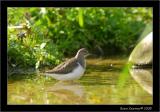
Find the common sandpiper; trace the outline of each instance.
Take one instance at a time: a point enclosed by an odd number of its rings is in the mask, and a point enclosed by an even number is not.
[[[50,70],[45,72],[47,76],[50,76],[58,80],[64,81],[69,80],[74,80],[78,79],[82,77],[85,71],[86,66],[85,57],[88,56],[89,53],[88,52],[85,48],[81,48],[77,53],[76,56],[64,62],[53,69]]]

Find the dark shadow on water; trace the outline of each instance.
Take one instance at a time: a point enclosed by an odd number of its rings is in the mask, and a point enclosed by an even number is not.
[[[84,85],[84,86],[105,85],[116,85],[117,77],[118,79],[117,74],[118,74],[122,71],[123,67],[123,65],[111,65],[113,66],[107,65],[88,65],[86,71],[84,75],[80,80],[80,83]]]
[[[107,71],[105,74],[101,74],[99,71],[99,73],[89,74],[84,74],[86,75],[82,77],[79,81],[79,82],[85,86],[90,86],[105,85],[116,85],[117,78],[118,80],[117,74],[107,74]]]
[[[93,81],[95,82],[87,82],[83,81],[80,83],[84,86],[92,86],[105,85],[116,85],[114,84],[113,84],[105,82],[101,82],[95,81],[97,82]]]
[[[79,81],[82,85],[87,86],[91,86],[104,85],[115,85],[116,84],[115,81],[111,81],[114,79],[110,78],[96,77],[98,76],[94,77],[96,76],[86,76],[83,78],[79,80],[81,81]]]
[[[120,72],[122,69],[122,67],[118,67],[115,65],[88,65],[87,68],[87,72],[86,70],[87,73],[94,72],[108,72],[106,71]]]
[[[8,76],[8,79],[10,83],[12,82],[24,80],[29,79],[33,79],[37,77],[37,75],[35,74],[13,74],[10,76]]]

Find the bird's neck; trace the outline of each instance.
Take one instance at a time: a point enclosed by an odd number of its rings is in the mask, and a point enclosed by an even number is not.
[[[86,66],[85,61],[85,57],[80,54],[77,54],[75,57],[83,68],[87,67]]]

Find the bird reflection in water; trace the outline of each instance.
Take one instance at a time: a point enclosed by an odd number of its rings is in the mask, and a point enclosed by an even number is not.
[[[142,88],[150,94],[152,95],[153,93],[153,75],[152,71],[154,70],[151,69],[130,69],[130,72],[132,76]]]
[[[84,87],[79,84],[81,83],[75,82],[66,82],[60,81],[58,82],[51,87],[48,88],[47,91],[48,94],[52,93],[53,94],[57,97],[59,101],[57,102],[61,103],[62,101],[62,103],[66,102],[68,104],[74,104],[72,103],[77,104],[84,103],[85,101]]]

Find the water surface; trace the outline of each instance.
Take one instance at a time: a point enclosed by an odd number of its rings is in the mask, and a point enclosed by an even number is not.
[[[122,89],[118,87],[117,83],[127,61],[127,59],[88,59],[87,62],[87,68],[85,73],[83,77],[79,80],[72,82],[63,82],[55,80],[50,77],[45,76],[41,73],[37,74],[16,74],[9,77],[8,82],[8,104],[113,104],[111,105],[118,104],[152,104],[152,95],[150,94],[134,80],[129,73],[124,85]]]

